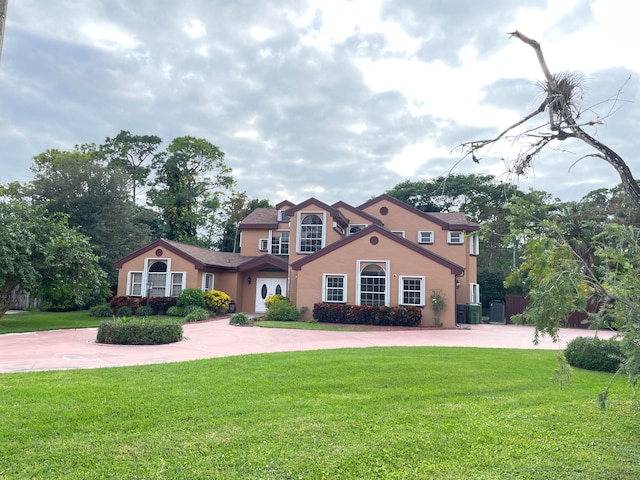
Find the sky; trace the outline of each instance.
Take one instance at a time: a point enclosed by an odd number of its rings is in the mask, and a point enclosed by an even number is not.
[[[519,188],[544,190],[564,201],[577,200],[594,189],[612,187],[620,182],[613,168],[571,141],[556,145],[534,163],[534,169],[523,179],[508,175],[505,166],[516,147],[508,142],[485,153],[479,163],[461,159],[460,143],[491,137],[538,107],[542,99],[538,82],[543,77],[533,49],[506,33],[518,30],[540,42],[551,71],[581,71],[584,91],[582,119],[602,118],[602,123],[585,129],[619,153],[640,176],[640,61],[636,3],[632,0],[182,0],[9,0],[0,71],[0,183],[31,180],[31,158],[51,148],[69,150],[78,144],[99,143],[125,129],[134,134],[161,136],[165,146],[176,137],[188,135],[206,139],[222,149],[238,185],[251,198],[300,202],[312,196],[331,204],[341,200],[356,206],[406,180],[432,179],[445,174],[494,174],[498,180],[517,182]]]

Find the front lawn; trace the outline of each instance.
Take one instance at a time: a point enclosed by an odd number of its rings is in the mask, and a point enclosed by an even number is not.
[[[607,374],[575,370],[571,389],[551,385],[557,351],[417,347],[355,349],[250,355],[172,364],[71,371],[0,374],[0,478],[93,479],[337,479],[640,479],[640,438],[638,400],[632,400],[624,378],[614,383],[607,411],[601,411],[595,398],[611,377]]]
[[[90,317],[88,309],[84,311],[60,312],[26,311],[13,314],[6,314],[0,318],[0,334],[11,333],[29,332],[62,329],[85,328],[98,327],[101,318]]]

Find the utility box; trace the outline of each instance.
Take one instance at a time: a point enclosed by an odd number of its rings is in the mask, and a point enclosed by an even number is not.
[[[468,320],[470,324],[480,324],[482,316],[482,308],[481,304],[471,304],[471,303],[467,305],[468,307]]]
[[[465,304],[457,304],[456,307],[456,324],[464,324],[468,323],[467,309],[467,305]]]
[[[490,323],[505,324],[505,305],[504,301],[500,300],[495,300],[490,302]]]

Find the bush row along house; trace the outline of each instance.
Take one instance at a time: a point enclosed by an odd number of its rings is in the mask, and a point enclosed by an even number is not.
[[[468,221],[463,213],[425,213],[384,194],[355,207],[339,201],[331,206],[312,197],[298,205],[285,200],[273,208],[257,208],[240,223],[240,253],[219,252],[167,240],[160,239],[115,262],[119,272],[118,295],[141,296],[178,296],[184,288],[216,289],[229,293],[239,312],[265,312],[265,299],[274,294],[288,296],[298,308],[307,307],[310,313],[315,303],[324,302],[358,305],[415,306],[422,307],[421,326],[435,325],[430,300],[431,291],[439,291],[444,298],[446,306],[439,316],[444,327],[454,328],[456,320],[456,304],[479,303],[479,287],[477,283],[478,224]]]

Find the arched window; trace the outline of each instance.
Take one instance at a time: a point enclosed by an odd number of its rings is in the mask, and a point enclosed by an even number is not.
[[[145,297],[148,293],[149,297],[160,297],[165,296],[167,273],[167,263],[163,261],[156,261],[149,266],[147,277],[147,292],[143,293]]]
[[[377,306],[384,306],[386,303],[386,275],[385,271],[380,265],[374,264],[369,264],[362,269],[360,275],[360,305]]]
[[[312,214],[308,214],[302,218],[300,229],[299,250],[300,253],[314,253],[322,248],[323,234],[323,220],[318,215]]]

